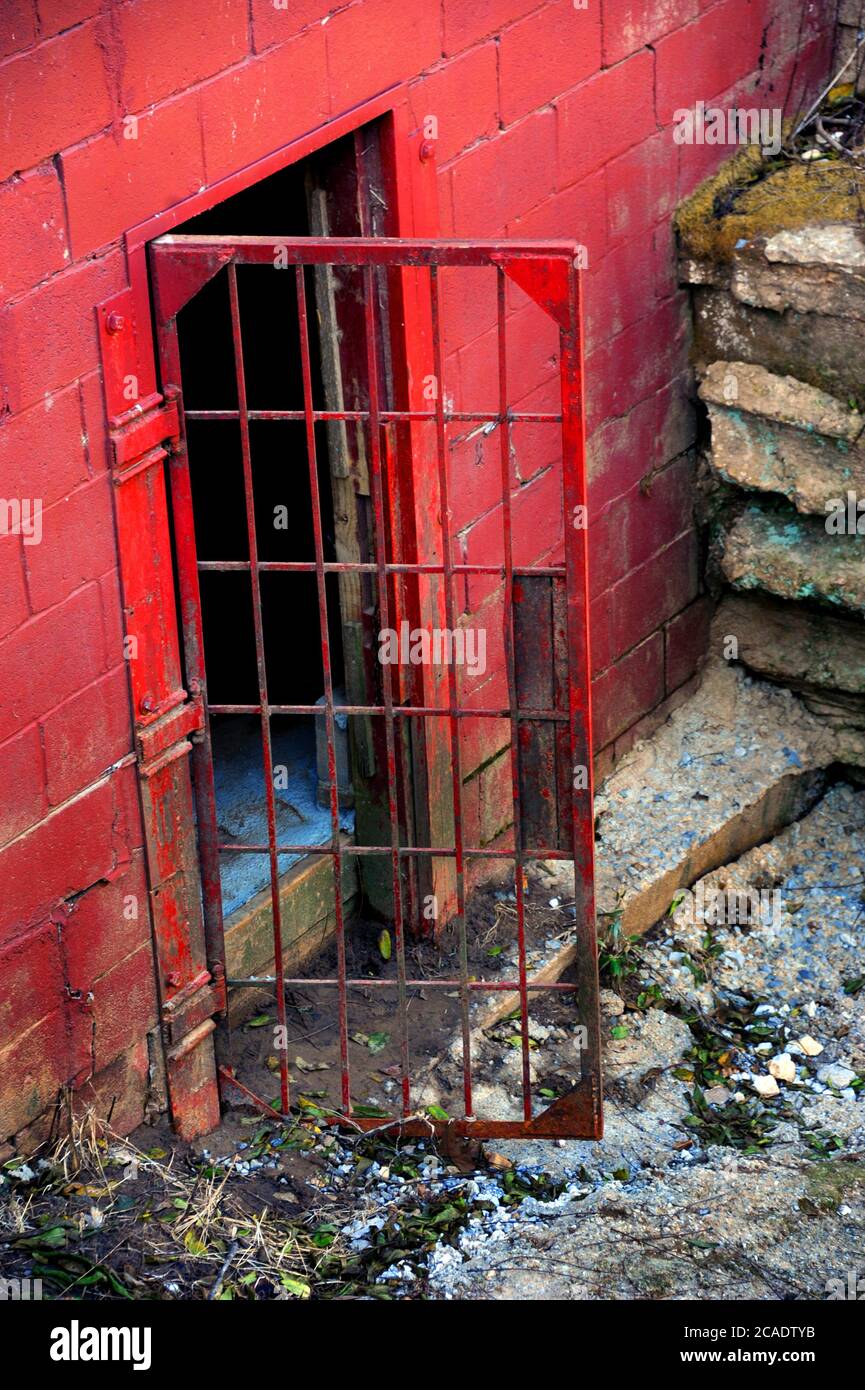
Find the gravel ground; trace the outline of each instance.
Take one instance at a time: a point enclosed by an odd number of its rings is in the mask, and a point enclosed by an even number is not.
[[[803,820],[733,864],[710,875],[645,942],[622,953],[616,991],[604,990],[606,1133],[602,1143],[502,1143],[505,1158],[552,1173],[569,1184],[554,1206],[524,1205],[517,1211],[478,1216],[454,1246],[444,1246],[430,1257],[430,1287],[433,1297],[471,1299],[711,1298],[826,1298],[828,1281],[862,1273],[865,1223],[865,1048],[863,918],[865,914],[865,792],[837,784]],[[730,915],[731,898],[712,894],[761,890],[775,893],[744,924],[699,920]]]

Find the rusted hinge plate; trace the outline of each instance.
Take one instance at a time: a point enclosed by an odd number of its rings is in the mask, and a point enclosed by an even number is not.
[[[160,394],[155,393],[131,410],[111,419],[110,434],[114,457],[114,473],[123,473],[140,459],[154,451],[175,441],[179,436],[179,416],[176,401],[164,401]]]
[[[191,696],[148,723],[139,725],[136,731],[137,749],[140,763],[145,766],[153,762],[169,749],[189,736],[203,728],[204,719],[202,702],[200,696]]]
[[[163,1036],[166,1046],[174,1047],[216,1014],[224,1012],[226,1005],[226,990],[224,978],[219,970],[215,969],[213,974],[205,970],[200,972],[194,979],[180,989],[163,1004],[162,1013]]]

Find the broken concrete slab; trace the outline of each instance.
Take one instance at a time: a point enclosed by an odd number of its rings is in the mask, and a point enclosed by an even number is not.
[[[861,433],[865,420],[859,412],[833,396],[793,377],[776,375],[760,365],[743,362],[720,360],[709,365],[700,384],[699,395],[706,402],[762,416],[767,420],[791,426],[810,434],[817,434],[852,444]]]
[[[839,269],[831,270],[821,266],[782,264],[770,264],[757,258],[736,260],[732,267],[729,284],[731,295],[743,305],[771,310],[781,315],[790,310],[803,314],[859,321],[865,320],[865,277]]]
[[[746,508],[723,538],[721,569],[725,578],[738,589],[766,591],[788,600],[813,600],[865,615],[865,536],[829,534],[824,521],[754,504]]]
[[[698,391],[708,407],[712,436],[710,464],[723,479],[748,489],[777,493],[788,497],[801,512],[825,516],[828,508],[849,490],[865,494],[865,447],[856,442],[864,424],[862,416],[829,394],[789,376],[780,377],[757,365],[737,362],[717,362],[709,365]]]
[[[800,265],[819,265],[850,270],[865,269],[865,242],[860,228],[848,223],[825,223],[780,231],[767,239],[764,246],[764,254],[769,261]]]
[[[664,916],[678,890],[689,886],[713,867],[726,863],[774,835],[812,805],[822,786],[822,771],[840,758],[839,735],[813,716],[792,692],[754,680],[721,660],[711,662],[698,691],[655,735],[624,758],[596,799],[599,927],[617,921],[626,935],[645,931]],[[865,759],[865,736],[845,735],[844,751]]]
[[[814,611],[802,605],[760,594],[726,593],[713,619],[712,646],[719,653],[725,650],[759,677],[781,682],[799,693],[810,710],[834,718],[841,724],[862,725],[865,720],[865,626],[859,621]]]
[[[744,303],[725,288],[709,284],[696,284],[693,290],[694,314],[693,360],[699,367],[720,359],[738,360],[762,365],[777,375],[789,375],[843,398],[856,397],[862,390],[862,361],[865,354],[865,321],[811,312],[800,312],[791,307],[782,313]]]

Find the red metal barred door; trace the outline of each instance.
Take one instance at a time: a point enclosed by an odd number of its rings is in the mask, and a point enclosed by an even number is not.
[[[204,724],[193,754],[197,829],[209,969],[228,984],[228,1004],[217,1033],[222,1095],[289,1116],[295,1082],[305,1106],[329,1122],[422,1135],[446,1126],[470,1136],[599,1137],[602,1127],[594,901],[586,512],[578,247],[568,244],[184,235],[161,237],[149,247],[163,391],[179,408],[179,438],[170,459],[175,554],[188,688],[203,698]],[[311,842],[286,834],[275,727],[292,718],[318,722],[330,832]],[[261,818],[244,838],[224,830],[212,733],[230,720],[255,720]],[[274,623],[285,647],[300,609],[284,587],[273,601],[274,576],[305,577],[318,624],[321,698],[286,701],[273,692]],[[335,430],[352,430],[367,482],[352,484],[365,509],[365,558],[341,559],[326,522],[322,462]],[[556,327],[557,409],[515,409],[511,381],[521,366],[508,337],[519,318],[513,295],[533,304]],[[249,611],[251,698],[216,698],[212,686],[217,638],[203,632],[202,585],[221,614],[237,613],[214,585],[239,584]],[[539,861],[573,861],[573,923],[567,953],[539,963],[527,927],[529,873]],[[336,688],[332,587],[356,582],[378,660],[365,702],[348,701]],[[511,1042],[519,1056],[516,1114],[487,1113],[477,1104],[472,1054],[497,1002],[514,1009]],[[371,763],[378,766],[388,835],[381,844],[356,844],[346,830],[340,729],[350,723],[351,767],[358,768],[359,730],[373,726]],[[269,988],[275,993],[279,1098],[270,1100],[244,1078],[233,1057],[242,1000]],[[309,1102],[308,1060],[289,1056],[289,1012],[325,995],[333,1001],[339,1094]],[[533,1073],[530,1004],[546,998],[570,1000],[577,1039],[569,1088],[552,1098]],[[356,1049],[392,1034],[352,1032],[357,1001],[388,999],[396,1060],[387,1070],[398,1103],[389,1110],[359,1100],[353,1083]],[[345,888],[353,867],[373,855],[389,864],[391,912],[380,933],[378,959],[359,968]],[[262,501],[268,468],[289,485],[303,474],[302,503],[311,512],[308,558],[270,558]],[[321,272],[334,267],[335,290],[358,307],[361,343],[347,400],[322,384],[323,334],[341,335],[337,320],[323,312]],[[513,919],[512,969],[479,968],[470,903],[483,875],[511,871],[513,890],[496,894]],[[267,973],[250,954],[250,913],[227,931],[225,863],[250,863],[257,856],[267,865],[266,914],[272,934]],[[286,867],[298,859],[332,868],[322,950],[310,955],[304,930],[287,927]],[[441,1104],[433,1063],[413,1076],[413,1001],[440,1002],[440,1046],[460,1071],[458,1103]],[[218,281],[223,284],[231,382],[222,382],[208,343],[184,341],[183,310]],[[450,352],[447,319],[466,303],[459,278],[484,272],[491,287],[489,330]],[[243,525],[243,555],[203,555],[193,492]],[[297,397],[277,408],[251,398],[251,384],[279,372],[293,354]],[[249,334],[250,266],[275,305],[266,342]],[[546,435],[544,464],[527,485],[519,470],[521,442],[532,429]],[[490,766],[505,769],[509,810],[489,791],[480,814],[469,801]],[[449,377],[481,361],[483,407],[460,399]],[[454,942],[453,967],[434,977],[424,950],[447,936]],[[465,499],[482,474],[497,485],[469,526]],[[264,463],[263,429],[284,425],[281,448]],[[225,494],[221,449],[237,469],[238,488]],[[495,832],[472,835],[483,815],[499,818]],[[475,464],[458,471],[459,451],[471,443]],[[491,472],[478,451],[490,438],[495,454]],[[225,427],[218,450],[202,431]],[[523,500],[530,494],[544,509],[528,512]]]

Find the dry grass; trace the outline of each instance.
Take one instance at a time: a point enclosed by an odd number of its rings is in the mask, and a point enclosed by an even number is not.
[[[281,1214],[278,1201],[268,1202],[235,1177],[236,1157],[217,1170],[192,1162],[189,1155],[143,1151],[135,1144],[99,1127],[92,1112],[74,1117],[66,1135],[26,1162],[36,1177],[14,1177],[21,1165],[5,1164],[5,1182],[0,1190],[0,1265],[5,1276],[39,1274],[52,1297],[212,1298],[305,1297],[311,1294],[324,1253],[312,1239],[321,1216],[312,1202],[308,1211]]]

